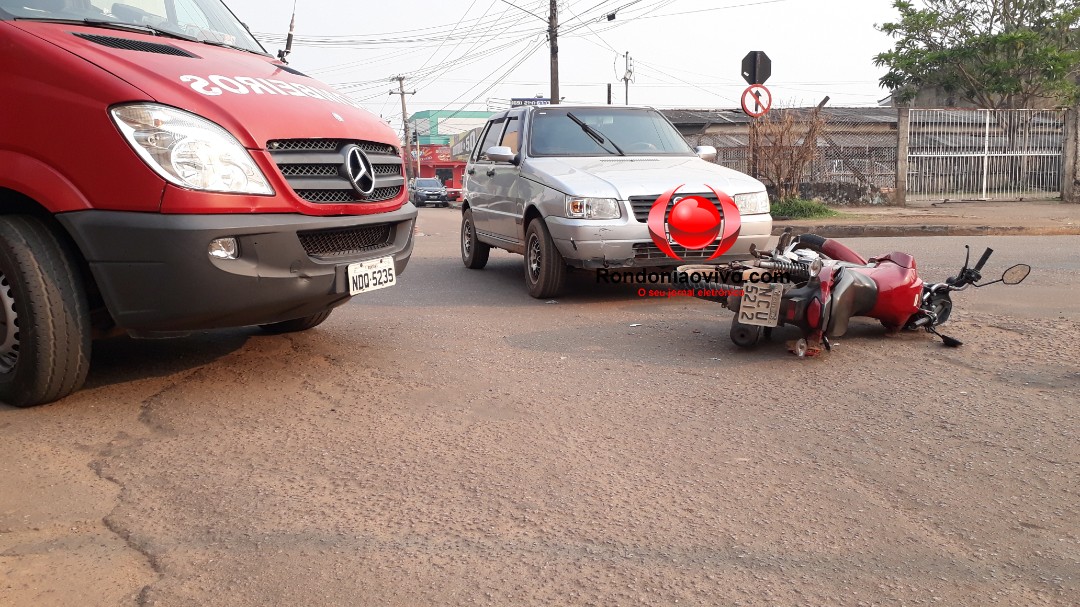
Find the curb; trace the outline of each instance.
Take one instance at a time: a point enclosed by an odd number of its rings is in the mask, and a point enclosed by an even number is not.
[[[805,225],[782,223],[774,223],[772,235],[776,236],[782,234],[789,226],[795,234],[812,233],[828,238],[881,237],[946,236],[1005,236],[1026,235],[1039,236],[1062,235],[1080,235],[1080,225],[1070,226],[973,226],[951,225],[876,225],[872,224],[824,225]]]

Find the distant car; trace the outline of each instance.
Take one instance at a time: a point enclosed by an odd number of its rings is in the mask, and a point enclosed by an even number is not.
[[[437,178],[418,178],[413,180],[409,188],[411,201],[418,207],[425,206],[432,204],[439,206],[449,206],[449,201],[447,189]]]

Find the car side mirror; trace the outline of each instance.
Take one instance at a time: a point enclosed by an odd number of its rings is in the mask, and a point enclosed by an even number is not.
[[[1009,285],[1013,285],[1021,283],[1029,274],[1031,270],[1030,266],[1026,264],[1018,264],[1011,267],[1004,272],[1002,278],[1002,283]]]
[[[695,151],[700,158],[707,161],[715,162],[717,157],[717,149],[713,146],[696,146]]]
[[[495,162],[499,162],[514,163],[517,156],[509,147],[503,146],[493,146],[486,150],[485,155],[487,158]]]

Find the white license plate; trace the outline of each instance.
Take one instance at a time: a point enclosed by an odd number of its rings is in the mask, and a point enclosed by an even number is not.
[[[779,284],[766,284],[744,283],[737,321],[743,324],[767,327],[776,327],[779,323],[779,316],[783,290],[783,286]]]
[[[348,279],[349,293],[353,296],[396,285],[396,276],[393,258],[389,256],[378,259],[351,264],[348,267]]]

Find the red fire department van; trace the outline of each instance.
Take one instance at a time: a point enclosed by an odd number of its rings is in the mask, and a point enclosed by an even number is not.
[[[123,331],[142,338],[213,328],[256,325],[277,333],[314,328],[350,297],[395,284],[411,256],[416,208],[406,200],[399,138],[388,126],[347,98],[270,55],[220,0],[0,0],[0,402],[23,407],[54,401],[79,388],[87,374],[92,338]]]

